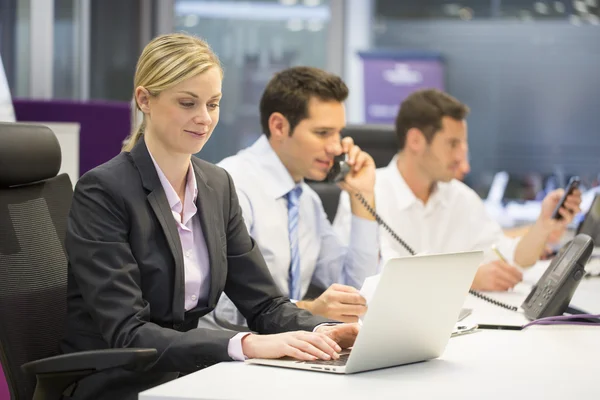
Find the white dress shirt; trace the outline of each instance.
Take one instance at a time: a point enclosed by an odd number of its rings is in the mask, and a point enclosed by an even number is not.
[[[266,136],[262,135],[253,145],[222,161],[218,165],[226,169],[232,176],[249,233],[256,241],[278,288],[284,295],[289,296],[289,273],[291,258],[288,225],[288,211],[286,194],[296,186],[289,173],[271,146]],[[317,193],[302,181],[302,194],[299,201],[299,223],[298,228],[300,264],[301,295],[305,295],[311,282],[325,289],[334,283],[340,283],[360,288],[365,278],[378,273],[378,232],[376,222],[363,219],[355,216],[349,217],[349,246],[343,245],[333,230]],[[218,327],[225,327],[228,323],[243,327],[247,323],[226,295],[222,295],[215,311],[200,320],[200,327],[216,327],[212,318],[216,317]]]
[[[443,253],[464,251],[481,250],[485,251],[485,263],[497,258],[491,250],[491,245],[496,244],[503,255],[511,262],[514,258],[514,252],[519,239],[511,239],[505,236],[500,226],[487,215],[482,201],[476,193],[462,182],[455,180],[446,183],[439,182],[426,204],[417,198],[408,186],[397,168],[397,160],[395,156],[388,166],[377,170],[376,176],[375,195],[377,211],[383,220],[417,253]],[[381,259],[384,263],[389,258],[409,255],[408,251],[387,232],[384,227],[380,227]],[[349,238],[349,197],[343,192],[333,226],[335,231],[342,238]]]

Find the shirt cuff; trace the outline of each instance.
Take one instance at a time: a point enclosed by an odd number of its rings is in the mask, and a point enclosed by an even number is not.
[[[240,332],[230,339],[228,346],[228,353],[229,357],[236,361],[243,361],[247,359],[243,352],[242,347],[242,339],[252,333],[248,332]]]

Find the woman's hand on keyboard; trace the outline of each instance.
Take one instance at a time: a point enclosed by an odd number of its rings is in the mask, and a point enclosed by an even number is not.
[[[338,353],[342,349],[332,337],[330,332],[313,332],[297,331],[278,334],[268,335],[259,335],[253,334],[245,336],[242,340],[242,350],[244,355],[249,358],[261,358],[274,359],[288,356],[299,360],[310,361],[320,359],[327,360],[340,358]],[[342,334],[347,330],[343,329],[338,334],[341,338],[348,333]]]

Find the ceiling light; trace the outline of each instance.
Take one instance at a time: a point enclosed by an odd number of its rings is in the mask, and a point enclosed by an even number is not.
[[[321,31],[324,27],[324,22],[320,20],[309,20],[307,23],[307,29],[312,32],[316,32]]]
[[[579,26],[581,25],[581,18],[577,15],[572,14],[572,15],[569,16],[569,21],[572,25]]]
[[[287,29],[293,32],[297,32],[303,30],[303,21],[300,19],[291,19],[289,20],[288,20],[286,25]]]
[[[587,18],[587,21],[592,25],[600,25],[600,17],[596,15],[592,14],[589,14]]]
[[[304,4],[309,7],[315,7],[320,5],[321,4],[321,0],[304,0]]]
[[[473,10],[465,7],[465,8],[460,9],[459,14],[459,18],[464,21],[467,21],[472,19],[473,17]]]
[[[585,1],[580,0],[577,0],[573,1],[573,6],[575,10],[581,13],[587,13],[587,6],[585,2]]]
[[[194,14],[190,14],[186,16],[185,17],[183,23],[184,26],[188,28],[190,28],[195,26],[198,24],[198,20],[199,20],[198,16]]]
[[[534,4],[534,9],[537,13],[542,14],[548,14],[549,10],[547,4],[543,2],[539,1]]]

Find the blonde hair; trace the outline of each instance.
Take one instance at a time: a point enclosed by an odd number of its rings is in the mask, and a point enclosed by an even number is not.
[[[145,127],[145,117],[140,124],[138,115],[141,111],[135,96],[135,89],[140,86],[144,87],[152,96],[157,96],[163,91],[168,89],[213,67],[218,67],[222,74],[222,67],[217,56],[205,41],[197,37],[181,33],[172,33],[159,36],[152,40],[144,49],[137,63],[134,81],[134,99],[135,109],[132,103],[132,130],[129,136],[123,142],[122,151],[130,151],[143,135]]]

